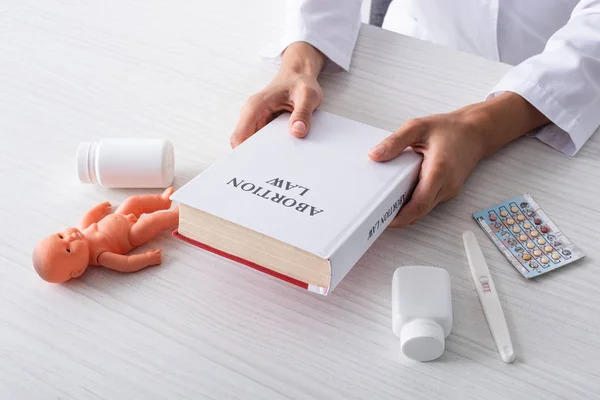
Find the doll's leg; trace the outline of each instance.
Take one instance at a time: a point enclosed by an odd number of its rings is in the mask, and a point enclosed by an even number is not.
[[[160,212],[146,216],[138,221],[130,228],[129,237],[131,245],[135,247],[145,243],[163,231],[177,227],[179,216],[179,207],[178,207],[172,211]]]
[[[133,214],[137,217],[139,217],[143,214],[148,214],[156,211],[169,209],[171,206],[171,201],[169,197],[174,191],[173,187],[169,187],[161,194],[151,194],[134,196],[130,197],[123,203],[119,206],[115,213],[124,215]]]

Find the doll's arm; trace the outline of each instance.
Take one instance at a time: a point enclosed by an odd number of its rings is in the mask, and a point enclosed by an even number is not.
[[[84,229],[90,226],[91,224],[99,222],[100,220],[110,213],[111,209],[111,205],[108,201],[103,203],[99,204],[94,207],[87,212],[83,217],[80,223],[80,229]]]
[[[120,272],[135,272],[152,265],[157,265],[161,263],[162,259],[161,254],[162,250],[152,250],[143,254],[129,255],[123,255],[107,252],[102,253],[98,258],[98,262],[101,266]]]

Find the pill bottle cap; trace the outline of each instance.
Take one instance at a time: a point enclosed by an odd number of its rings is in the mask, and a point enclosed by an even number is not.
[[[404,355],[409,358],[418,361],[431,361],[437,359],[443,354],[445,346],[445,339],[444,332],[441,326],[432,320],[423,319],[419,319],[407,323],[401,330],[400,336],[401,346],[401,350]]]
[[[77,152],[77,172],[79,179],[82,183],[95,183],[95,177],[93,176],[94,166],[90,163],[94,158],[94,153],[95,147],[93,142],[82,142],[79,146]]]

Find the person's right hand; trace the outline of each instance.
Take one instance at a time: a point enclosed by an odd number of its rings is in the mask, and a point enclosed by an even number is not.
[[[240,118],[230,140],[231,146],[235,148],[267,124],[282,112],[286,111],[291,112],[289,127],[290,133],[297,137],[305,137],[308,133],[310,128],[312,113],[322,103],[322,90],[317,80],[324,63],[324,56],[312,46],[304,42],[296,42],[289,46],[284,52],[279,73],[267,87],[250,97],[241,109]]]

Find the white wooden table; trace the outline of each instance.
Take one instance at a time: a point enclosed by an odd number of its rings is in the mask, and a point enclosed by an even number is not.
[[[574,159],[564,156],[531,137],[517,141],[482,163],[470,179],[460,197],[442,205],[416,226],[384,233],[331,296],[322,298],[190,246],[164,234],[150,245],[164,248],[164,265],[127,276],[92,268],[81,278],[60,286],[41,282],[31,267],[31,249],[41,237],[76,223],[88,207],[107,199],[116,205],[139,190],[108,190],[77,182],[74,155],[79,142],[113,136],[169,137],[176,146],[177,188],[229,151],[228,140],[244,100],[267,83],[278,69],[256,55],[275,36],[283,5],[281,1],[107,1],[9,0],[0,3],[0,244],[0,399],[281,399],[453,399],[598,398],[600,394],[600,206],[600,134],[596,134]],[[509,67],[364,26],[354,56],[351,74],[322,77],[326,97],[322,109],[391,130],[412,117],[446,111],[480,100]],[[527,282],[492,245],[470,216],[474,211],[529,191],[564,231],[587,253],[586,260]],[[455,325],[442,358],[433,363],[414,363],[399,356],[399,341],[391,332],[390,285],[394,268],[416,264],[443,266],[451,272]],[[513,365],[501,363],[473,287],[460,236],[464,229],[474,229],[488,258],[513,337],[517,358]]]

